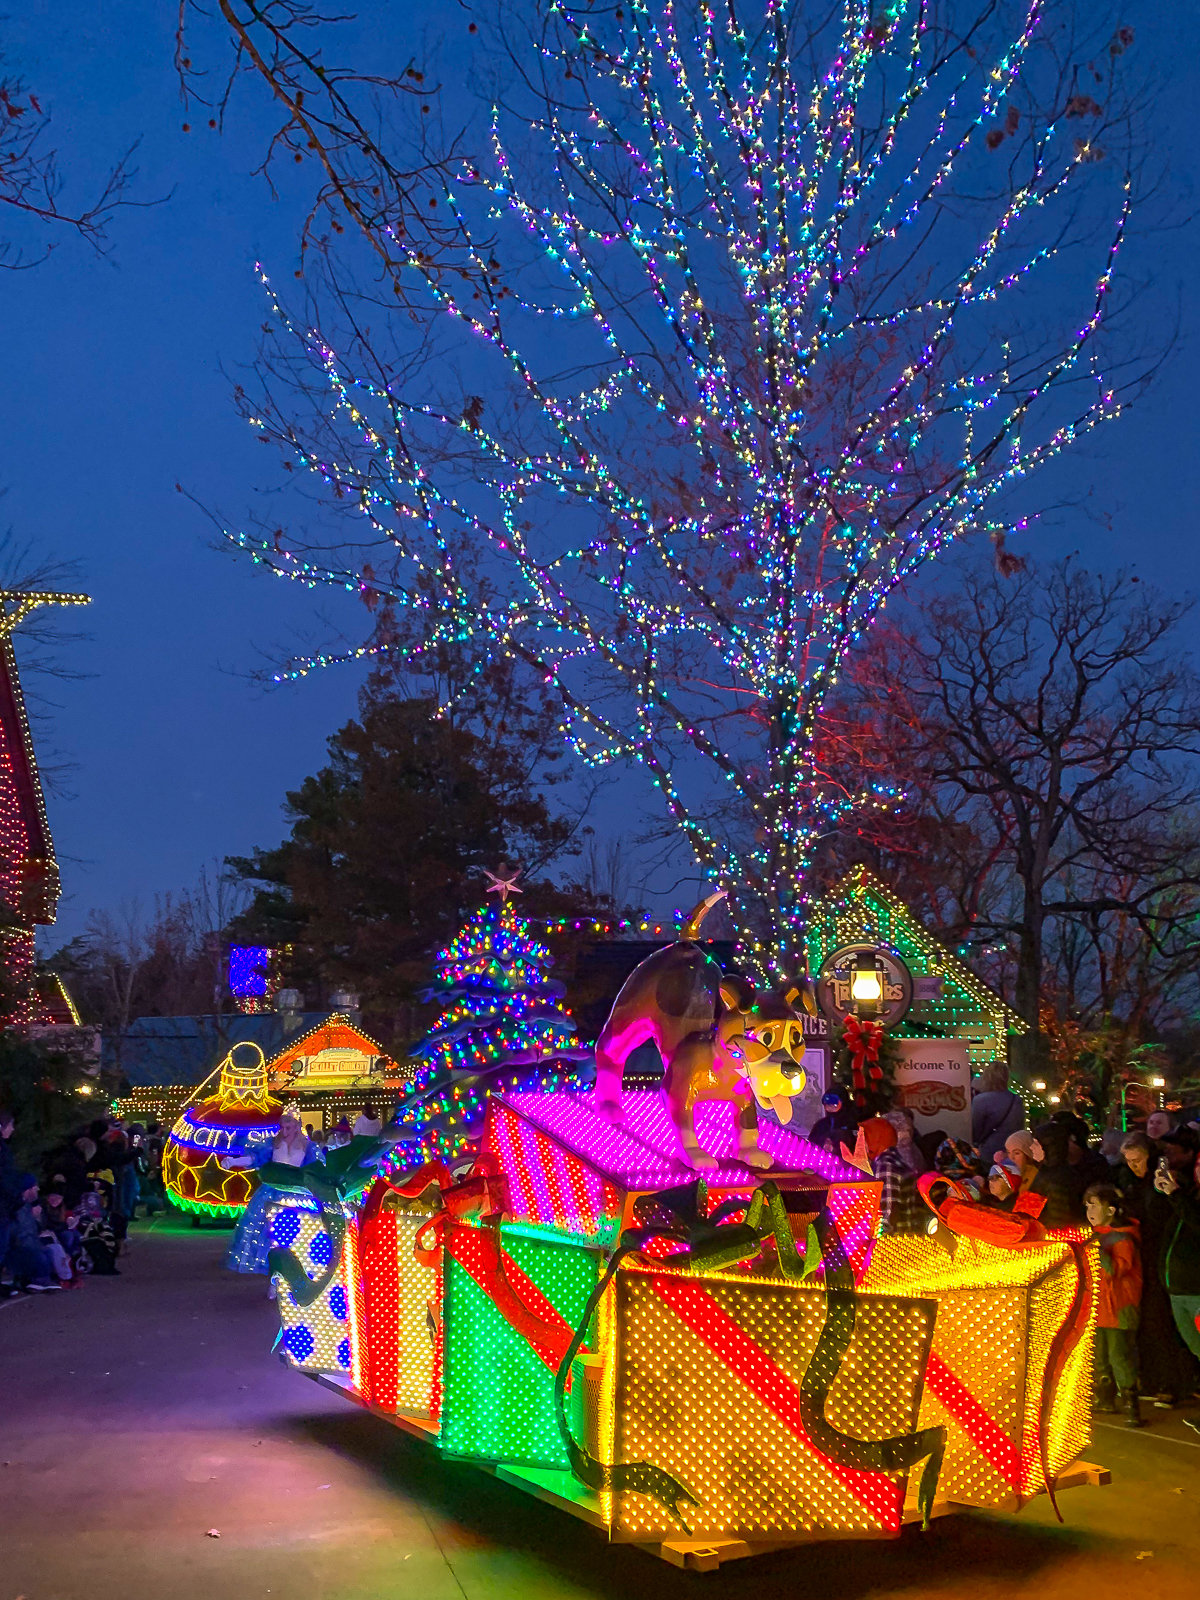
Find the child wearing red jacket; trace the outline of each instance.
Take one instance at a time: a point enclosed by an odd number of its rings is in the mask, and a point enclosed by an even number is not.
[[[1144,1425],[1139,1410],[1137,1336],[1142,1288],[1142,1271],[1137,1222],[1126,1216],[1123,1195],[1112,1185],[1099,1184],[1089,1187],[1085,1194],[1086,1215],[1100,1246],[1100,1272],[1097,1279],[1096,1384],[1096,1407],[1105,1412],[1124,1410],[1127,1426],[1134,1428]]]

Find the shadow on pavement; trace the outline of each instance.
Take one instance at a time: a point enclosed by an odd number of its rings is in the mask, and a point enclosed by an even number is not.
[[[295,1419],[289,1426],[302,1437],[354,1462],[386,1487],[420,1505],[452,1566],[456,1552],[499,1543],[539,1560],[582,1589],[617,1600],[643,1600],[652,1585],[657,1600],[695,1600],[699,1582],[707,1595],[754,1596],[754,1600],[794,1600],[798,1587],[829,1600],[855,1600],[871,1594],[915,1590],[924,1596],[961,1594],[1003,1579],[1004,1587],[1017,1587],[1087,1548],[1093,1559],[1102,1553],[1102,1541],[1081,1529],[1024,1525],[975,1513],[937,1519],[926,1534],[910,1526],[898,1540],[819,1541],[790,1551],[732,1562],[711,1576],[686,1573],[639,1550],[606,1543],[595,1530],[463,1462],[450,1460],[377,1418],[349,1409],[346,1415],[318,1415]]]

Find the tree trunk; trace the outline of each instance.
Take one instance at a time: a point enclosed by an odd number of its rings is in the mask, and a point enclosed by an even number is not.
[[[1047,1041],[1040,1028],[1039,1010],[1042,983],[1044,919],[1040,904],[1028,892],[1025,898],[1024,917],[1019,936],[1018,959],[1014,994],[1015,1010],[1028,1026],[1028,1032],[1012,1040],[1011,1058],[1014,1069],[1027,1078],[1044,1077],[1049,1067]]]

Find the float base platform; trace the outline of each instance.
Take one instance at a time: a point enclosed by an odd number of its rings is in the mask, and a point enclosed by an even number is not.
[[[717,1570],[723,1563],[791,1548],[801,1548],[815,1539],[846,1538],[844,1533],[830,1531],[787,1540],[749,1541],[733,1538],[677,1538],[647,1542],[623,1541],[680,1569],[700,1572]],[[502,1462],[490,1464],[473,1460],[471,1464],[607,1534],[599,1497],[576,1480],[570,1472],[531,1468]],[[354,1403],[388,1423],[429,1444],[435,1443],[436,1428],[428,1419],[412,1413],[390,1413],[364,1399],[348,1382],[330,1374],[305,1373],[313,1382]],[[1080,1459],[1061,1472],[1054,1481],[1056,1494],[1073,1487],[1100,1487],[1112,1481],[1109,1469]],[[980,1509],[950,1500],[937,1500],[931,1514],[936,1517]],[[912,1497],[903,1517],[906,1524],[921,1520]],[[988,1511],[1017,1510],[1020,1503],[1015,1496],[1011,1504],[989,1505]]]

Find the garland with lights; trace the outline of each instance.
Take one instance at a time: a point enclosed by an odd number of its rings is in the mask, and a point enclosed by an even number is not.
[[[259,565],[306,586],[335,585],[363,599],[375,630],[359,651],[293,661],[281,677],[352,658],[388,654],[415,668],[442,644],[520,661],[562,702],[562,735],[586,763],[640,765],[700,866],[732,897],[744,966],[781,978],[802,968],[807,874],[816,840],[857,808],[895,803],[895,785],[846,783],[824,757],[823,709],[848,655],[901,584],[957,537],[982,530],[997,542],[1026,526],[1004,493],[1123,408],[1095,355],[1131,206],[1130,181],[1100,145],[1105,113],[1097,98],[1038,76],[1056,70],[1054,51],[1035,49],[1045,0],[941,6],[932,0],[850,0],[803,24],[785,0],[682,7],[669,0],[577,11],[562,0],[533,0],[536,55],[517,60],[487,160],[451,162],[427,200],[447,222],[438,248],[350,213],[383,264],[402,312],[461,340],[458,366],[477,394],[437,395],[428,362],[367,361],[362,338],[295,323],[271,288],[281,370],[295,371],[295,340],[315,372],[312,419],[281,412],[266,393],[249,421],[322,479],[354,519],[354,534],[330,550],[290,532],[229,535]],[[1041,316],[1078,248],[1082,311],[1056,345]],[[1121,29],[1106,48],[1110,71],[1131,40]]]

